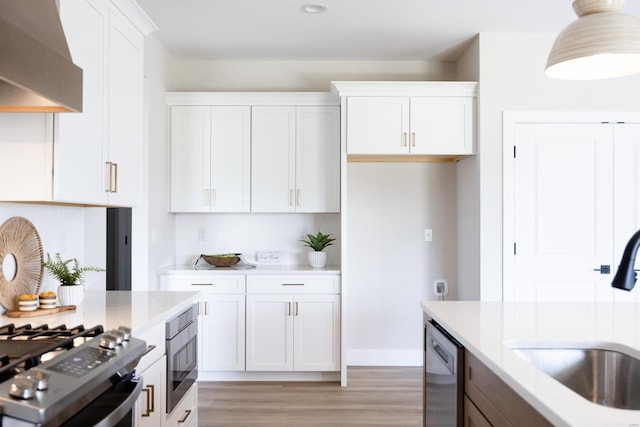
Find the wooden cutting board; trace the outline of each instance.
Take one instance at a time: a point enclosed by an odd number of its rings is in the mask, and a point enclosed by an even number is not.
[[[53,314],[64,311],[74,311],[77,307],[74,305],[68,305],[66,306],[59,306],[52,309],[37,309],[33,311],[22,311],[16,310],[8,311],[5,313],[7,317],[18,318],[24,318],[42,316],[46,315]]]

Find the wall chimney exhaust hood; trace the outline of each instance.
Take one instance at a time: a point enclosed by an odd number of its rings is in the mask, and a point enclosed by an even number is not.
[[[58,12],[55,0],[0,0],[0,112],[82,112],[82,69],[73,64]]]

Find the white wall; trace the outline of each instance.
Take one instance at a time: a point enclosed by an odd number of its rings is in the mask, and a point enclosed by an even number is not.
[[[456,165],[452,163],[350,163],[347,168],[348,204],[347,216],[349,273],[349,302],[347,311],[348,331],[347,365],[421,365],[423,354],[421,300],[437,298],[432,291],[434,279],[446,279],[450,285],[447,300],[457,299],[456,257],[457,237],[455,213],[456,209]],[[425,242],[423,231],[428,228],[433,229],[433,242]]]
[[[87,238],[92,238],[95,230],[85,230],[85,208],[56,206],[46,206],[23,204],[0,203],[0,224],[12,217],[19,216],[26,218],[34,225],[40,237],[45,259],[48,252],[52,256],[59,252],[63,259],[77,258],[81,265],[89,265],[105,267],[104,259],[96,260],[85,254],[85,243]],[[105,289],[106,277],[105,273],[89,272],[85,276],[85,287],[90,290],[100,290]],[[57,290],[58,283],[45,272],[41,289],[42,291]],[[90,209],[94,214],[96,209]]]
[[[598,81],[562,81],[549,79],[543,74],[547,55],[555,37],[553,34],[483,34],[479,36],[479,64],[480,88],[478,118],[479,124],[479,144],[477,174],[475,178],[480,184],[479,193],[472,197],[479,197],[480,215],[479,230],[480,244],[476,251],[480,261],[481,299],[486,300],[500,300],[502,296],[502,156],[503,152],[502,135],[502,111],[640,111],[640,76]]]
[[[147,278],[147,283],[132,282],[132,289],[157,289],[157,269],[174,263],[176,240],[174,215],[169,213],[169,150],[167,138],[167,110],[164,98],[169,74],[172,68],[172,60],[164,48],[152,35],[145,39],[145,111],[146,131],[145,143],[147,154],[147,202],[145,207],[134,211],[134,218],[139,213],[147,217],[147,226],[140,235],[144,243],[144,249],[147,253],[143,264]],[[139,262],[138,256],[133,256],[133,263]]]
[[[355,80],[403,80],[411,81],[447,79],[444,76],[453,76],[454,64],[450,63],[422,61],[180,61],[174,66],[169,90],[178,91],[330,91],[330,81]]]
[[[305,238],[306,234],[321,231],[326,234],[333,234],[338,240],[326,250],[328,265],[340,265],[340,218],[338,214],[180,214],[176,215],[176,235],[175,260],[176,264],[192,264],[202,254],[229,253],[242,253],[253,259],[256,251],[279,251],[282,265],[308,265],[307,254],[309,250],[298,240]],[[199,229],[204,230],[205,241],[199,240]]]

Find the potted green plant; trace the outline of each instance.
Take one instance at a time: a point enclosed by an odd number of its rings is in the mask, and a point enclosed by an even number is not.
[[[74,258],[66,260],[62,259],[60,253],[56,253],[53,259],[47,252],[47,258],[43,265],[50,274],[59,282],[58,293],[58,298],[61,305],[77,305],[82,301],[84,293],[84,287],[83,285],[85,273],[89,271],[101,272],[106,270],[99,267],[88,266],[80,267],[78,260]]]
[[[330,234],[323,234],[322,232],[318,231],[317,235],[307,234],[307,238],[301,241],[306,246],[314,250],[308,253],[309,264],[314,268],[323,268],[326,264],[326,253],[322,251],[327,247],[333,244],[336,239]]]

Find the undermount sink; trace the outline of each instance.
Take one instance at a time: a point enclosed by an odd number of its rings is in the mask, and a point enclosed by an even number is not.
[[[623,409],[640,410],[640,359],[617,349],[606,348],[606,345],[588,348],[542,347],[512,347],[513,351],[539,369],[589,401],[604,406]]]

